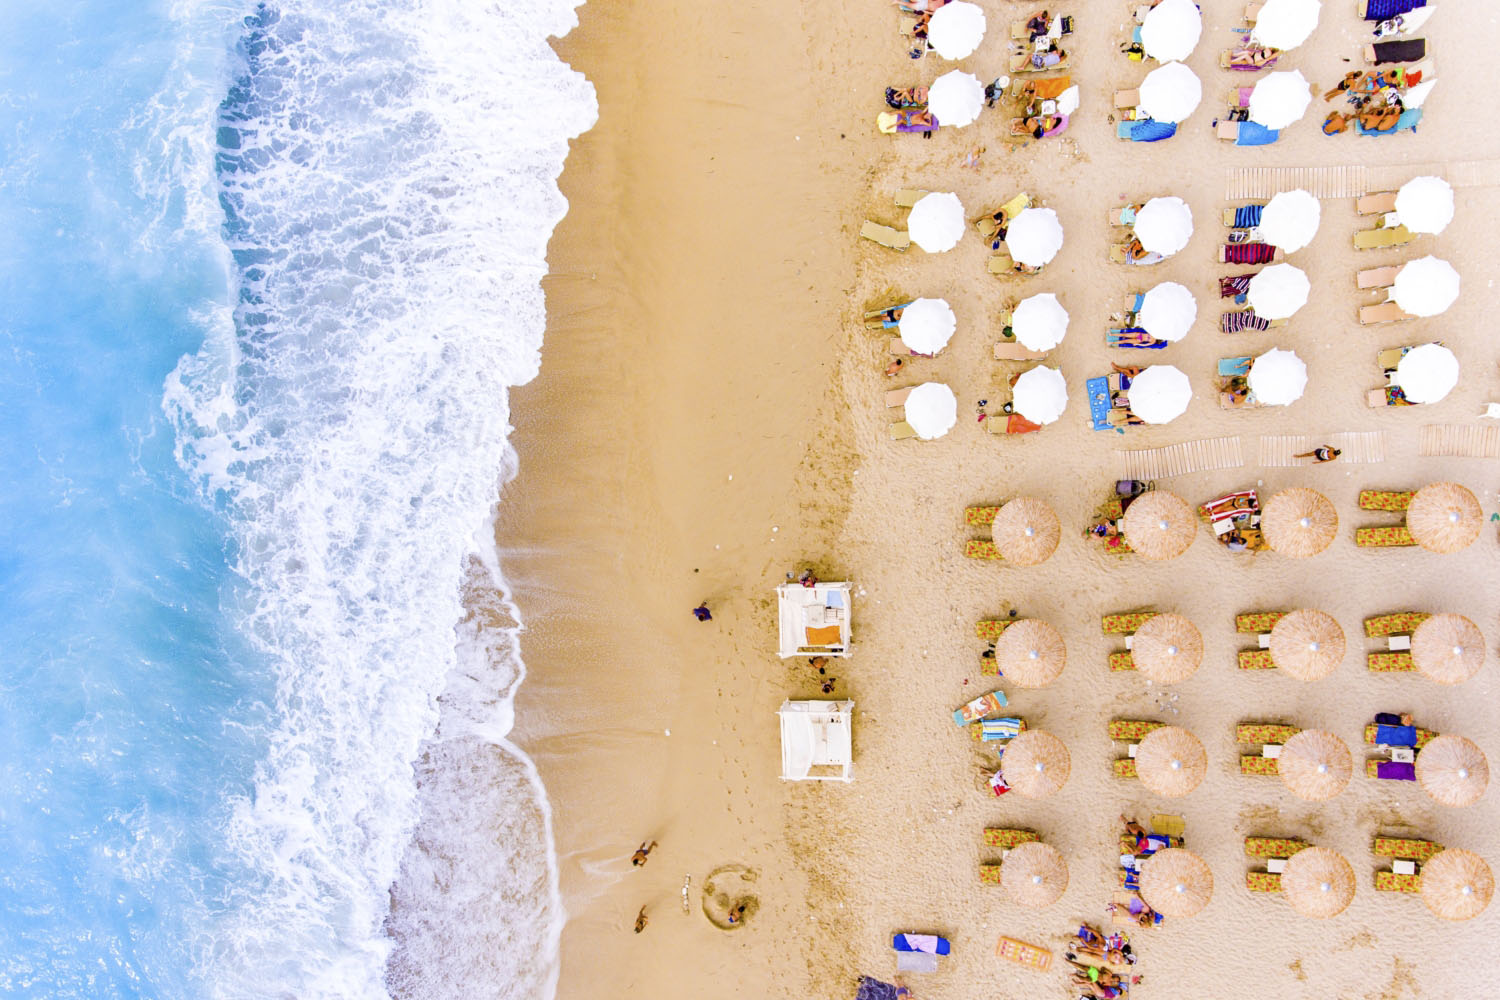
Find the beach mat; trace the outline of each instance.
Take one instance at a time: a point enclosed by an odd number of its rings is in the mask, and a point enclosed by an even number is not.
[[[1419,454],[1423,456],[1449,456],[1483,458],[1500,458],[1500,425],[1481,426],[1472,424],[1451,425],[1424,425],[1420,428],[1419,443]]]
[[[1363,432],[1342,432],[1321,436],[1297,435],[1262,436],[1259,440],[1259,465],[1266,467],[1292,467],[1310,463],[1310,459],[1296,459],[1294,455],[1308,452],[1319,446],[1327,444],[1342,451],[1337,461],[1342,463],[1371,464],[1385,461],[1384,433],[1379,431]]]
[[[1052,954],[1050,950],[1023,942],[1013,938],[1002,936],[998,940],[995,952],[997,956],[1010,962],[1040,971],[1045,971],[1051,966]]]
[[[1245,465],[1239,436],[1205,439],[1156,448],[1133,450],[1116,450],[1115,454],[1120,461],[1120,479],[1147,479],[1166,478],[1195,472],[1239,467]]]

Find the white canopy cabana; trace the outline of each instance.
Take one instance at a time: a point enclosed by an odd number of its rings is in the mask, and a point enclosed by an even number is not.
[[[778,586],[779,645],[778,652],[781,657],[821,655],[835,657],[848,657],[851,643],[852,587],[848,582],[820,583],[808,588],[796,582]]]
[[[785,700],[778,711],[781,733],[782,765],[782,780],[852,781],[852,717],[853,701],[797,701]]]

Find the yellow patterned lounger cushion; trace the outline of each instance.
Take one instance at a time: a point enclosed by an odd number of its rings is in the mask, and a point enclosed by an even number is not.
[[[993,657],[981,658],[980,673],[981,676],[992,677],[997,677],[1001,676],[998,666],[998,661]]]
[[[1394,512],[1403,512],[1407,510],[1414,495],[1414,491],[1397,491],[1361,490],[1358,499],[1359,508],[1363,510],[1380,510]]]
[[[1164,727],[1164,723],[1149,721],[1123,720],[1112,720],[1108,725],[1107,729],[1109,737],[1113,740],[1122,741],[1137,741],[1156,729]]]
[[[1415,729],[1415,748],[1420,749],[1437,736],[1438,733],[1420,728]],[[1378,727],[1372,723],[1365,727],[1363,735],[1364,741],[1368,744],[1374,745]]]
[[[1252,871],[1246,873],[1246,885],[1249,890],[1255,892],[1281,892],[1281,876],[1277,873]]]
[[[983,842],[985,846],[1009,849],[1024,843],[1039,842],[1041,839],[1039,834],[1031,830],[1003,828],[986,828],[983,833]]]
[[[965,521],[967,525],[979,527],[992,525],[1000,509],[1000,506],[981,506],[979,507],[966,507],[965,512]]]
[[[1311,845],[1292,838],[1278,838],[1246,837],[1245,842],[1245,852],[1247,856],[1262,858],[1287,858]]]
[[[1136,761],[1132,758],[1123,758],[1112,761],[1112,767],[1114,776],[1120,778],[1137,778]]]
[[[1377,837],[1374,840],[1373,853],[1380,856],[1414,860],[1424,862],[1443,850],[1443,844],[1422,840],[1399,838]]]
[[[1001,885],[1001,865],[979,865],[979,879],[981,884],[990,885]]]
[[[1241,650],[1238,654],[1238,668],[1242,670],[1260,670],[1275,669],[1275,664],[1271,658],[1269,650],[1263,649],[1255,649],[1253,650]]]
[[[1410,633],[1432,615],[1422,612],[1402,612],[1377,616],[1364,620],[1365,636],[1372,638],[1378,638]]]
[[[1242,723],[1235,726],[1236,742],[1243,744],[1283,744],[1300,731],[1298,727],[1280,724],[1254,723]]]
[[[1410,672],[1416,670],[1410,651],[1380,651],[1367,653],[1367,669],[1372,672]]]
[[[1398,547],[1413,546],[1417,544],[1406,525],[1397,526],[1361,527],[1356,529],[1355,542],[1358,547]]]
[[[1236,631],[1243,634],[1269,633],[1278,620],[1287,613],[1281,612],[1259,612],[1238,614],[1235,619]]]
[[[1108,660],[1110,672],[1132,671],[1136,669],[1133,661],[1133,657],[1130,651],[1118,651],[1109,653]]]
[[[964,554],[968,558],[988,560],[1001,560],[1002,558],[994,542],[987,539],[971,539],[966,542]]]
[[[1380,871],[1375,873],[1375,889],[1383,891],[1393,891],[1413,893],[1420,892],[1420,874],[1399,874],[1392,871]]]
[[[1146,621],[1155,616],[1156,612],[1130,612],[1104,615],[1101,620],[1101,629],[1104,634],[1129,634],[1138,630]]]
[[[975,631],[978,638],[988,640],[998,639],[1005,629],[1020,619],[1002,619],[1000,620],[985,620],[976,622]]]
[[[1240,760],[1240,769],[1242,774],[1270,776],[1275,776],[1279,774],[1278,762],[1276,758],[1270,758],[1254,755],[1241,755]]]

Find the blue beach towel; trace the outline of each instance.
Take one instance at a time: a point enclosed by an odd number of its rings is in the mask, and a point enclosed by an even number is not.
[[[1235,146],[1257,146],[1275,143],[1279,138],[1279,130],[1269,129],[1258,123],[1248,120],[1240,123]]]
[[[1253,228],[1260,225],[1264,205],[1258,204],[1239,206],[1235,210],[1233,228]],[[1243,122],[1240,129],[1243,135],[1244,124]]]
[[[1111,429],[1108,419],[1110,404],[1107,378],[1102,376],[1086,380],[1086,386],[1093,429],[1097,431]]]
[[[1426,0],[1368,0],[1363,20],[1377,22],[1387,20],[1398,15],[1426,6]]]
[[[1138,142],[1154,142],[1169,138],[1176,134],[1178,126],[1174,123],[1159,122],[1152,119],[1121,121],[1117,127],[1117,138]]]
[[[1412,726],[1396,726],[1377,724],[1375,738],[1377,744],[1399,747],[1416,747],[1416,728]]]

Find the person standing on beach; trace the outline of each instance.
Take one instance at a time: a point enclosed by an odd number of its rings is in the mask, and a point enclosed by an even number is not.
[[[1293,458],[1312,458],[1315,463],[1324,463],[1333,461],[1340,456],[1342,450],[1327,445],[1316,448],[1309,452],[1294,455]]]
[[[637,915],[634,926],[634,932],[637,934],[641,933],[647,925],[646,906],[643,905]]]
[[[657,845],[657,841],[653,840],[648,844],[644,842],[634,853],[631,858],[631,862],[633,866],[638,868],[644,865],[647,861],[651,852]]]
[[[700,622],[712,621],[712,615],[705,601],[700,603],[699,605],[692,610],[693,617]]]

